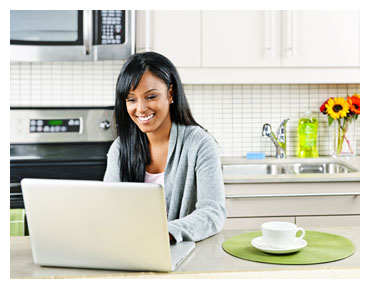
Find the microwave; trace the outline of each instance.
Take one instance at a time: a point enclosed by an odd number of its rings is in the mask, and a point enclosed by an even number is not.
[[[128,10],[10,10],[10,61],[83,61],[106,60],[126,60],[131,54],[135,53],[135,12]]]

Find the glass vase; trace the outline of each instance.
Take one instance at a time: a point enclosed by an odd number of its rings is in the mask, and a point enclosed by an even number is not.
[[[355,133],[354,122],[350,122],[343,118],[333,122],[333,127],[334,131],[333,136],[333,146],[332,157],[354,157],[356,154]]]

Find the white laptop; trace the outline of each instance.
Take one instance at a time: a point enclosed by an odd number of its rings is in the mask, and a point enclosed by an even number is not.
[[[170,245],[167,224],[166,208],[163,187],[157,184],[139,183],[111,183],[95,181],[60,180],[42,179],[23,179],[21,183],[27,217],[32,249],[33,260],[35,264],[46,266],[106,269],[137,271],[173,271],[180,263],[195,247],[194,242],[182,242],[176,245]]]

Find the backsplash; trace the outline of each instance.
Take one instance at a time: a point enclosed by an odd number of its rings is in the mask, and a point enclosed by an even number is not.
[[[345,97],[356,92],[360,94],[360,84],[275,84],[271,85],[250,84],[246,85],[185,85],[185,90],[195,119],[218,140],[221,156],[244,156],[248,152],[264,152],[268,156],[275,156],[275,148],[270,140],[261,136],[263,123],[270,123],[275,133],[281,121],[285,118],[289,118],[287,126],[287,156],[296,156],[298,137],[297,133],[298,119],[308,110],[316,112],[319,122],[318,147],[320,156],[330,155],[333,139],[332,128],[328,128],[327,117],[319,113],[319,107],[327,98],[340,96]],[[109,106],[114,105],[115,85],[118,74],[124,61],[99,61],[92,62],[11,62],[10,69],[10,105],[19,107],[72,106]],[[351,138],[353,148],[360,154],[360,118],[352,124],[354,128]]]
[[[298,143],[298,121],[306,111],[311,111],[319,120],[318,137],[318,148],[320,156],[331,155],[333,143],[333,127],[328,128],[327,117],[320,113],[319,109],[321,105],[327,98],[340,96],[345,97],[356,92],[360,95],[360,84],[294,84],[266,85],[254,84],[252,85],[186,85],[186,94],[191,105],[194,116],[198,122],[211,132],[220,143],[222,156],[245,156],[247,152],[263,152],[268,156],[275,156],[276,150],[270,139],[262,137],[262,128],[264,123],[270,123],[275,134],[280,124],[285,118],[289,118],[287,125],[287,156],[296,156]],[[352,140],[352,147],[359,155],[360,151],[360,116],[357,121],[352,122],[354,128],[348,138]]]

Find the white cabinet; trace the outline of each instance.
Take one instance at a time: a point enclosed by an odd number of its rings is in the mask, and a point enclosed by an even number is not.
[[[200,52],[201,42],[201,25],[200,21],[201,17],[201,11],[172,11],[168,10],[164,11],[156,10],[151,11],[137,11],[137,52],[148,50],[157,52],[162,54],[169,58],[177,67],[201,67],[201,56]]]
[[[360,182],[311,182],[309,183],[265,183],[225,184],[226,200],[226,206],[228,213],[228,218],[225,224],[225,228],[230,229],[258,229],[261,223],[273,220],[283,220],[296,223],[305,227],[332,226],[336,226],[359,225],[360,217]]]
[[[276,67],[281,65],[280,57],[281,51],[281,13],[270,11],[202,11],[202,63],[204,67],[259,67],[263,66],[270,67]]]
[[[293,67],[356,67],[360,66],[359,48],[360,40],[360,20],[358,11],[343,11],[338,10],[334,11],[282,11],[282,66]]]
[[[359,12],[354,11],[229,11],[202,11],[202,61],[203,67],[341,67],[359,67]]]
[[[359,11],[226,11],[180,10],[174,11],[148,10],[136,12],[136,51],[155,51],[163,54],[169,58],[178,69],[183,83],[188,84],[205,84],[292,83],[360,83],[359,36]]]

